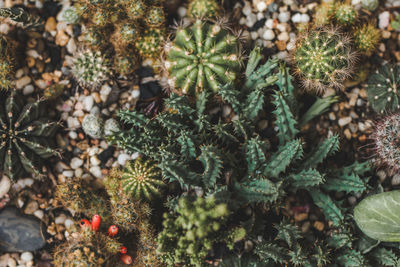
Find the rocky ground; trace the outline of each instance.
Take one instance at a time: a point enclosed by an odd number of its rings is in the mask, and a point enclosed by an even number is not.
[[[105,119],[114,117],[118,109],[135,107],[138,100],[148,105],[161,90],[157,80],[159,79],[146,64],[131,77],[118,77],[105,83],[96,90],[89,91],[78,86],[70,75],[71,56],[80,49],[78,43],[81,31],[80,25],[72,25],[65,22],[62,16],[63,10],[71,4],[67,1],[63,1],[58,4],[53,2],[1,1],[0,6],[8,7],[14,4],[23,4],[37,10],[44,22],[44,31],[32,32],[17,37],[26,44],[25,50],[26,60],[16,72],[15,87],[28,97],[42,93],[52,84],[63,84],[65,88],[60,100],[54,102],[55,109],[60,115],[60,120],[65,127],[57,136],[58,146],[65,151],[61,158],[51,163],[52,168],[48,172],[49,179],[39,182],[27,176],[12,186],[8,178],[3,178],[0,184],[0,252],[0,267],[27,266],[51,266],[50,248],[64,239],[73,223],[73,212],[61,208],[52,197],[53,189],[56,184],[61,183],[72,177],[83,177],[94,181],[101,180],[111,167],[124,164],[127,160],[135,158],[139,155],[130,155],[111,146],[105,140],[93,139],[85,135],[81,128],[82,119],[87,113],[100,114]],[[297,28],[311,20],[317,2],[286,0],[282,1],[264,0],[242,1],[234,7],[234,17],[243,30],[243,37],[248,44],[254,42],[264,47],[264,55],[288,60],[290,51],[294,48]],[[368,106],[365,88],[362,83],[341,92],[339,101],[315,124],[316,135],[325,136],[330,132],[338,132],[342,137],[342,152],[357,151],[356,158],[365,159],[366,151],[371,148],[369,138],[374,120],[379,119],[379,115],[373,113]],[[390,24],[397,14],[400,1],[386,1],[385,6],[378,10],[376,23],[382,31],[382,41],[376,54],[371,58],[371,64],[376,66],[385,61],[400,60],[400,35]],[[304,233],[312,228],[322,232],[327,225],[321,219],[322,215],[314,213],[306,207],[300,207],[300,211],[295,210],[295,218]],[[19,244],[17,240],[8,240],[4,235],[12,231],[20,235],[27,231],[32,234],[32,244]],[[400,186],[400,175],[391,176],[380,170],[377,177],[388,186]],[[6,33],[14,28],[8,24],[3,22],[0,26],[0,33]],[[177,17],[184,17],[187,9],[183,6],[177,10]],[[17,226],[12,229],[3,229],[11,220],[15,220]],[[223,114],[228,117],[231,112],[230,107],[224,107]],[[360,9],[359,0],[353,0],[353,5]],[[350,204],[354,204],[356,199],[348,199]],[[22,213],[10,207],[14,204]],[[265,121],[261,127],[267,127],[269,122]],[[40,249],[33,252],[21,252],[35,250],[38,246]],[[41,228],[45,234],[40,233]]]

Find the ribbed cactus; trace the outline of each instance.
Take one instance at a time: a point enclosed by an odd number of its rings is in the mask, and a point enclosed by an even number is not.
[[[337,22],[341,25],[346,26],[350,26],[354,24],[356,22],[358,14],[354,7],[350,4],[343,3],[336,6],[335,11],[334,17]]]
[[[375,145],[375,149],[377,156],[378,163],[382,164],[391,170],[398,171],[400,168],[400,114],[394,114],[384,118],[377,123],[373,137]]]
[[[97,87],[101,85],[101,83],[107,79],[110,73],[110,67],[108,59],[103,57],[100,51],[94,52],[90,50],[80,51],[75,55],[73,65],[71,70],[76,80],[83,86]]]
[[[292,58],[296,74],[305,88],[310,91],[321,93],[329,87],[342,88],[344,80],[349,77],[354,67],[355,55],[351,48],[349,37],[341,33],[337,29],[331,28],[320,28],[311,30],[302,34],[297,41],[296,47]]]
[[[165,32],[163,29],[153,28],[155,29],[151,28],[150,29],[146,29],[142,35],[140,37],[135,44],[138,51],[142,58],[149,59],[159,58],[165,39]]]
[[[214,18],[220,15],[221,11],[221,9],[218,3],[214,0],[190,0],[188,6],[188,16],[192,18]]]
[[[53,121],[46,116],[48,112],[44,100],[39,100],[35,102],[27,103],[23,95],[13,89],[7,96],[1,96],[0,101],[0,171],[2,171],[14,181],[26,173],[31,173],[37,176],[42,176],[42,167],[50,157],[59,155],[58,151],[52,148],[55,144],[54,136],[58,127],[58,123]]]
[[[392,112],[398,110],[400,107],[400,91],[399,93],[400,85],[400,66],[393,64],[387,64],[382,66],[374,73],[370,76],[367,82],[366,87],[368,95],[368,99],[370,104],[375,111],[381,113],[385,111]]]
[[[162,26],[165,22],[165,14],[162,6],[153,6],[151,8],[150,6],[146,15],[145,20],[146,24],[150,27],[158,27]]]
[[[372,23],[368,23],[363,25],[355,30],[354,34],[354,42],[358,51],[368,56],[370,56],[372,53],[376,48],[381,38],[381,35],[380,30],[375,27]]]
[[[324,26],[330,23],[335,11],[335,5],[332,3],[327,3],[323,2],[315,8],[314,17],[314,25],[318,27]]]
[[[186,94],[194,95],[204,90],[208,90],[216,92],[225,84],[234,82],[237,77],[241,67],[241,50],[239,41],[237,36],[233,35],[228,29],[225,29],[222,23],[212,23],[200,20],[196,20],[192,26],[188,27],[181,27],[177,29],[176,36],[169,49],[167,61],[165,61],[165,66],[169,72],[169,84]]]

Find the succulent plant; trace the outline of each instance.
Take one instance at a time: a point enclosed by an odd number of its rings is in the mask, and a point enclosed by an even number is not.
[[[76,9],[76,7],[72,6],[71,6],[63,10],[62,17],[66,22],[71,23],[75,23],[79,22],[80,18],[80,17]]]
[[[334,28],[325,28],[314,29],[302,34],[297,41],[292,58],[296,74],[302,83],[304,88],[310,91],[321,93],[329,87],[342,88],[343,86],[342,82],[349,77],[354,67],[355,55],[351,48],[350,42],[350,38]]]
[[[107,79],[110,73],[110,68],[108,59],[103,57],[100,51],[94,52],[90,50],[80,51],[75,55],[73,65],[71,70],[76,80],[83,86],[93,87],[95,88],[101,85],[101,83]]]
[[[354,38],[354,42],[358,51],[368,56],[370,56],[372,53],[376,48],[381,38],[381,35],[380,30],[375,27],[372,23],[368,23],[363,25],[355,30],[354,34],[353,32]]]
[[[55,144],[54,137],[59,124],[46,117],[47,112],[45,103],[43,99],[39,100],[35,102],[27,103],[23,95],[14,89],[6,96],[1,96],[0,101],[0,171],[3,171],[13,182],[24,174],[31,173],[37,176],[42,176],[42,172],[41,167],[44,166],[47,160],[52,157],[60,154],[58,150],[52,148]]]
[[[400,142],[400,114],[396,113],[385,117],[376,124],[375,131],[372,136],[375,145],[375,149],[377,156],[377,163],[381,164],[394,171],[398,171],[400,168],[400,148],[399,150]]]
[[[7,90],[11,88],[12,84],[12,80],[15,67],[16,46],[14,42],[4,36],[0,36],[0,90]]]
[[[128,16],[132,19],[135,20],[142,18],[143,18],[146,13],[147,7],[144,1],[142,0],[138,0],[134,1],[129,1],[126,8]]]
[[[120,129],[119,123],[114,119],[112,118],[108,119],[107,119],[104,124],[104,134],[105,136],[109,136],[116,132],[118,132]]]
[[[391,112],[398,110],[400,106],[400,100],[399,98],[400,94],[399,90],[400,82],[400,66],[393,64],[387,64],[382,66],[374,73],[369,77],[366,86],[368,97],[369,102],[374,110],[377,112],[382,113],[386,111]]]
[[[66,87],[65,84],[55,84],[48,87],[44,90],[43,96],[47,99],[55,99],[61,95],[65,90]]]
[[[379,6],[379,0],[361,0],[361,3],[362,7],[370,11],[372,11],[376,10]]]
[[[341,25],[346,26],[350,26],[354,24],[357,18],[357,12],[353,6],[351,4],[341,3],[342,4],[338,4],[335,8],[335,12],[334,17],[337,22]]]
[[[218,3],[214,0],[190,0],[188,6],[188,13],[189,17],[194,18],[210,18],[208,19],[214,18],[219,16],[221,12],[221,9]]]
[[[334,3],[332,3],[322,2],[321,4],[316,7],[314,14],[314,25],[318,27],[321,27],[326,25],[330,23],[335,11],[335,7]]]
[[[84,117],[84,118],[82,122],[82,128],[85,133],[86,134],[93,138],[97,139],[102,138],[103,134],[104,127],[104,123],[103,119],[99,116],[93,114],[89,114]]]
[[[162,26],[165,22],[166,18],[165,19],[165,14],[162,6],[151,6],[148,10],[148,11],[145,17],[145,21],[148,27],[158,27]]]
[[[221,22],[217,23],[211,23],[207,21],[196,20],[192,26],[188,27],[181,27],[177,29],[176,36],[169,48],[167,61],[164,64],[169,72],[169,84],[181,91],[190,95],[194,95],[204,90],[216,92],[225,84],[234,82],[238,75],[241,67],[241,49],[238,37],[230,33]]]
[[[151,59],[158,58],[161,52],[165,39],[165,31],[162,29],[154,28],[156,29],[149,28],[151,29],[146,29],[135,44],[138,51],[141,56],[146,59]]]

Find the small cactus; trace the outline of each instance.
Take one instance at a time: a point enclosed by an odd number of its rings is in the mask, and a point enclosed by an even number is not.
[[[379,6],[379,0],[361,0],[361,3],[362,7],[370,11],[372,11],[376,10]]]
[[[381,120],[375,127],[375,131],[372,136],[374,141],[376,154],[377,154],[377,163],[386,167],[391,171],[395,171],[396,172],[400,170],[400,114],[398,113],[386,117]]]
[[[80,19],[80,17],[77,11],[76,7],[72,6],[71,6],[62,11],[62,16],[63,20],[64,20],[68,23],[78,23]]]
[[[162,26],[165,22],[166,18],[165,19],[165,14],[162,6],[154,6],[150,8],[149,9],[145,17],[145,21],[148,27],[158,27]]]
[[[323,92],[328,87],[342,88],[344,80],[349,77],[354,68],[355,54],[351,49],[349,37],[343,34],[334,28],[320,28],[305,32],[298,39],[294,50],[292,59],[296,74],[301,81],[305,89],[319,93]]]
[[[219,23],[214,24],[207,21],[196,20],[193,25],[187,28],[181,27],[177,29],[176,36],[171,45],[168,52],[168,57],[164,64],[169,72],[169,84],[181,91],[190,95],[194,95],[204,90],[217,92],[222,85],[234,82],[238,75],[241,67],[241,49],[238,37],[232,34]]]
[[[104,134],[105,136],[109,136],[120,130],[120,127],[118,123],[115,119],[111,118],[109,119],[107,119],[104,124]]]
[[[6,174],[13,181],[27,173],[31,173],[37,176],[42,176],[42,171],[41,167],[45,164],[47,160],[53,156],[58,156],[59,152],[52,148],[55,144],[54,136],[58,128],[58,123],[46,117],[47,111],[45,103],[43,99],[35,102],[26,103],[24,96],[14,89],[5,97],[0,95],[0,170]]]
[[[400,91],[399,93],[400,85],[400,66],[392,64],[386,64],[378,69],[377,71],[370,76],[367,82],[366,87],[368,95],[368,99],[373,109],[377,112],[382,113],[386,111],[391,112],[398,110],[400,107]]]
[[[334,17],[337,22],[341,25],[345,26],[349,26],[353,25],[356,21],[358,16],[357,12],[353,6],[349,4],[342,3],[337,6],[336,7]]]
[[[16,46],[13,41],[3,36],[0,36],[0,90],[7,90],[11,88],[12,84],[12,80],[14,72],[15,66],[15,58],[16,54],[15,47]]]
[[[143,18],[146,13],[147,7],[143,0],[137,0],[133,1],[129,1],[126,8],[127,14],[131,19],[136,20]]]
[[[335,7],[333,3],[326,3],[324,2],[322,3],[316,7],[314,14],[314,25],[318,27],[321,27],[326,25],[330,23],[333,16],[335,12]]]
[[[72,68],[72,72],[76,80],[83,86],[90,86],[95,88],[101,85],[101,83],[107,79],[110,72],[108,60],[101,55],[101,51],[94,52],[87,50],[88,51],[78,52],[74,60]]]
[[[102,138],[103,134],[104,126],[104,122],[102,118],[93,114],[89,114],[84,117],[84,118],[82,122],[82,128],[85,133],[86,134],[95,139],[97,139]]]
[[[143,58],[148,59],[158,58],[161,52],[163,44],[165,40],[164,35],[165,35],[164,30],[156,28],[149,28],[151,29],[146,29],[135,44],[137,49],[139,53]]]
[[[214,0],[190,0],[188,6],[188,13],[189,17],[194,18],[210,18],[208,19],[214,18],[219,16],[221,12],[221,9],[218,3]]]
[[[358,51],[368,56],[370,56],[372,53],[376,48],[379,42],[381,37],[380,30],[376,28],[373,24],[369,23],[363,25],[357,29],[354,33],[354,42]]]

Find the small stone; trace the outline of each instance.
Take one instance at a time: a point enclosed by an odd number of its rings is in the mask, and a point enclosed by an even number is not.
[[[70,138],[74,140],[75,139],[78,137],[77,133],[74,131],[70,131],[68,135],[69,135]]]
[[[11,267],[16,267],[17,265],[17,264],[16,260],[10,257],[8,260],[7,264],[9,264],[6,266]]]
[[[17,89],[21,89],[31,83],[31,78],[28,76],[23,76],[23,77],[17,80],[15,84]]]
[[[290,19],[290,12],[281,12],[280,14],[279,12],[278,19],[281,23],[285,23],[289,21]]]
[[[46,22],[45,25],[45,31],[51,32],[56,30],[57,24],[56,19],[53,17],[49,17]]]
[[[263,35],[263,39],[268,40],[273,40],[275,37],[275,32],[274,34],[273,30],[269,29],[265,31]]]
[[[392,177],[391,184],[394,186],[400,185],[400,174],[396,174]]]
[[[71,168],[75,170],[76,169],[83,165],[83,160],[77,157],[75,157],[71,159],[71,163],[70,164]]]
[[[39,206],[37,201],[33,201],[33,200],[29,202],[28,203],[25,208],[24,211],[25,214],[33,214],[37,209],[38,211]]]
[[[44,216],[44,214],[43,210],[37,209],[39,210],[36,210],[33,214],[33,215],[42,220]]]
[[[21,257],[21,259],[25,262],[27,262],[33,260],[33,254],[30,252],[23,252],[20,257]]]
[[[0,181],[0,199],[1,199],[7,194],[11,187],[11,180],[5,175],[3,175]]]
[[[285,42],[287,42],[289,39],[289,34],[287,32],[283,32],[279,34],[277,38],[278,38],[278,40]]]
[[[54,222],[56,223],[54,224],[64,224],[67,218],[65,214],[60,214],[60,215],[56,217]]]
[[[68,42],[70,38],[64,31],[65,30],[59,30],[56,35],[56,44],[62,47],[67,45]]]
[[[103,175],[99,166],[93,166],[88,170],[97,178],[102,178],[103,176]]]
[[[303,233],[307,233],[309,231],[311,224],[309,221],[307,221],[303,223],[301,227],[301,232]]]
[[[273,29],[274,24],[274,20],[272,19],[267,19],[265,23],[265,26],[270,29]]]
[[[178,15],[182,18],[186,16],[187,12],[187,9],[186,8],[181,6],[182,7],[179,7],[177,11]]]
[[[75,173],[71,170],[66,170],[61,173],[66,177],[71,178],[72,178],[74,174]]]
[[[107,96],[111,93],[112,89],[108,84],[104,84],[101,88],[100,93],[100,95],[104,95]]]
[[[286,43],[283,41],[276,41],[275,43],[279,51],[283,51],[286,50]]]
[[[80,127],[81,125],[78,119],[74,117],[68,117],[67,120],[67,124],[68,128],[72,129],[76,129]]]
[[[140,90],[133,90],[131,94],[132,98],[135,99],[139,98],[140,94]]]
[[[96,157],[98,156],[92,156],[90,159],[90,164],[94,166],[96,166],[100,165],[101,161]]]
[[[379,28],[381,29],[385,29],[389,24],[390,17],[390,13],[387,11],[385,11],[379,14]]]
[[[378,170],[380,171],[376,171],[378,172],[376,173],[381,183],[382,182],[387,178],[387,175],[385,171],[383,170]]]
[[[345,134],[346,139],[350,140],[352,137],[352,135],[349,129],[347,127],[344,131],[344,136]]]
[[[74,225],[74,221],[70,219],[66,219],[64,224],[67,229]]]
[[[23,95],[28,95],[33,93],[34,91],[34,86],[30,84],[26,86],[25,86],[23,90]]]
[[[310,21],[310,18],[308,14],[301,14],[300,22],[302,23],[306,23]]]
[[[321,232],[322,230],[323,232],[324,227],[324,223],[319,221],[315,221],[313,225],[315,229],[316,229]]]
[[[104,124],[104,134],[105,136],[109,136],[116,132],[118,132],[120,129],[120,127],[118,123],[115,119],[111,118],[107,120],[106,120]]]
[[[348,196],[348,201],[350,205],[354,206],[356,204],[357,200],[358,199],[354,196],[350,196],[349,198]]]
[[[341,118],[338,120],[339,127],[340,126],[342,127],[348,124],[352,121],[352,118],[349,116]]]
[[[89,96],[85,96],[82,102],[83,108],[85,110],[89,112],[92,108],[94,104],[94,99],[92,95],[87,95]]]
[[[118,163],[122,166],[124,166],[125,165],[126,161],[130,159],[130,156],[128,154],[122,153],[118,156]]]
[[[267,7],[267,3],[266,5],[265,1],[263,1],[259,2],[256,6],[258,11],[261,12],[265,11]]]
[[[306,220],[308,217],[308,213],[299,213],[298,215],[297,213],[294,217],[294,218],[296,222],[300,222]]]
[[[302,21],[302,17],[300,13],[298,13],[294,14],[291,18],[292,22],[295,23],[300,23]]]
[[[247,2],[246,3],[244,7],[243,6],[242,12],[244,15],[249,16],[251,13],[252,12],[250,4]]]

